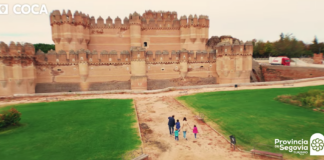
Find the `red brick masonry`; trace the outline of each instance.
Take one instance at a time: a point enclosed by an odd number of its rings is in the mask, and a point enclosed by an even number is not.
[[[265,81],[272,81],[291,80],[300,79],[304,78],[308,78],[319,77],[324,76],[324,68],[303,67],[285,66],[278,66],[265,65],[261,66],[262,70],[262,74]]]

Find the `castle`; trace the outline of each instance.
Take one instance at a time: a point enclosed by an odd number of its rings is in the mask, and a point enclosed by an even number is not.
[[[208,40],[209,20],[207,16],[201,15],[199,17],[190,15],[189,17],[183,16],[179,19],[176,12],[157,12],[147,11],[141,16],[136,12],[123,19],[123,24],[118,16],[114,21],[109,17],[105,20],[100,17],[96,19],[77,10],[72,17],[71,11],[63,12],[56,10],[50,14],[50,23],[52,30],[52,38],[55,44],[55,51],[51,50],[46,54],[41,51],[34,51],[32,44],[16,44],[12,42],[9,46],[2,42],[0,48],[0,96],[10,96],[14,94],[31,93],[82,91],[113,90],[126,89],[137,90],[158,89],[172,86],[187,85],[238,83],[245,83],[250,82],[250,73],[252,69],[252,57],[253,49],[252,42],[243,42],[228,36],[220,36],[220,42],[213,46],[206,45]]]

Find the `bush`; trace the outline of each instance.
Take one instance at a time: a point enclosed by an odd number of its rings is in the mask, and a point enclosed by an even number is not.
[[[19,122],[21,119],[21,113],[17,110],[14,108],[12,108],[8,110],[2,112],[2,114],[0,114],[0,128],[3,128],[11,125],[15,125],[19,124]]]
[[[310,91],[296,95],[292,96],[293,95],[281,95],[275,98],[278,100],[282,102],[300,106],[313,107],[319,108],[324,106],[324,91],[322,90],[310,90]]]

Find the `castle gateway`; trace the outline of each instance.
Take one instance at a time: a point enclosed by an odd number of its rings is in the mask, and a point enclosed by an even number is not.
[[[159,89],[174,86],[235,83],[250,83],[250,74],[252,67],[252,59],[253,47],[251,42],[243,42],[229,36],[221,36],[218,43],[212,46],[208,45],[209,19],[206,15],[195,16],[189,15],[189,17],[183,16],[178,19],[177,12],[158,12],[146,11],[142,16],[135,12],[122,20],[118,17],[113,20],[109,17],[105,21],[102,17],[96,18],[77,11],[72,15],[71,11],[63,12],[56,10],[50,14],[50,22],[52,30],[52,36],[56,50],[45,53],[38,51],[34,55],[30,44],[23,45],[12,43],[8,46],[4,43],[0,43],[0,72],[0,83],[0,96],[9,96],[16,93],[38,93],[80,91],[114,90],[129,89],[136,90]]]

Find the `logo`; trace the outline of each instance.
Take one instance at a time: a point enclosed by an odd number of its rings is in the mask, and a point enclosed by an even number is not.
[[[8,14],[8,4],[0,4],[0,15],[3,15]]]
[[[44,4],[40,5],[36,4],[31,5],[27,4],[22,4],[24,5],[19,4],[15,4],[12,9],[14,13],[15,14],[19,15],[24,14],[22,15],[27,15],[31,13],[35,15],[45,14],[49,14],[48,13],[46,6]],[[9,12],[9,5],[7,4],[0,4],[0,15],[7,15]]]
[[[301,139],[297,140],[293,139],[289,140],[285,140],[275,139],[275,148],[277,148],[282,151],[285,151],[290,152],[295,154],[304,155],[309,153],[312,156],[324,156],[324,136],[320,133],[316,133],[312,135],[309,141],[307,140]]]
[[[319,155],[324,155],[324,137],[323,135],[319,133],[316,133],[312,135],[310,139],[310,155],[318,156]]]
[[[279,148],[282,151],[286,151],[301,155],[308,154],[308,140],[302,140],[304,139],[299,140],[295,140],[293,139],[289,140],[285,140],[275,139],[275,148]]]
[[[14,13],[19,15],[23,14],[26,15],[31,13],[35,15],[39,15],[44,13],[47,14],[48,14],[46,6],[44,5],[39,6],[38,4],[31,5],[31,6],[27,4],[19,5],[21,4],[16,4],[15,6],[14,4],[13,11]]]

